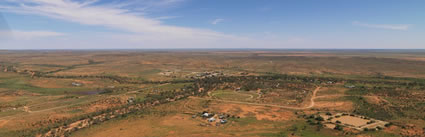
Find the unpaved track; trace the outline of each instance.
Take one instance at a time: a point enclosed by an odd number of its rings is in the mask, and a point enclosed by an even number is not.
[[[313,92],[313,94],[311,98],[310,99],[310,104],[308,106],[304,107],[294,107],[278,105],[270,104],[252,103],[247,102],[233,101],[226,100],[214,99],[206,98],[192,97],[188,97],[192,99],[208,100],[212,100],[222,102],[226,102],[240,104],[252,105],[263,106],[267,107],[267,106],[271,107],[275,107],[287,109],[297,110],[301,110],[313,108],[315,106],[315,102],[314,101],[316,98],[316,93],[319,91],[320,87],[317,87]]]
[[[56,107],[45,109],[34,111],[29,111],[25,114],[21,114],[15,115],[10,116],[0,117],[0,120],[6,120],[10,118],[16,118],[16,117],[25,115],[39,113],[49,111],[58,109],[65,108],[73,106],[83,104],[88,102],[81,102],[83,103],[78,103],[74,104],[66,105]]]
[[[0,120],[0,128],[7,124],[8,122],[13,120],[14,119],[18,117],[17,115],[11,115],[13,116],[9,116],[1,117]],[[38,113],[48,111],[62,108],[69,107],[74,105],[76,104],[70,104],[72,105],[61,106],[52,108],[46,109],[35,111],[31,111],[27,112],[27,114]],[[23,116],[22,114],[21,116]]]
[[[310,105],[304,108],[304,109],[308,109],[314,107],[315,105],[314,99],[315,100],[316,99],[316,95],[318,91],[319,89],[320,91],[320,87],[317,87],[313,92],[313,94],[311,98],[310,99]]]

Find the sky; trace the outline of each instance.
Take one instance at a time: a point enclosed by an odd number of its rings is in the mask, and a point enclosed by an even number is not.
[[[307,49],[425,49],[425,0],[420,0],[0,0],[0,49],[147,49],[190,48],[232,48]]]

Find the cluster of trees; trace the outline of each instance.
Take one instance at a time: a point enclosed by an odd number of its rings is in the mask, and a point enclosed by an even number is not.
[[[400,87],[404,87],[408,89],[425,89],[425,79],[409,78],[404,78],[384,76],[380,76],[372,79],[368,78],[362,78],[348,79],[333,77],[306,76],[299,75],[277,74],[270,73],[263,76],[230,76],[226,77],[222,76],[205,78],[211,80],[218,79],[224,82],[230,82],[238,80],[249,82],[253,79],[257,80],[276,81],[296,81],[306,83],[310,83],[321,84],[330,82],[335,83],[339,82],[350,83],[355,83],[363,85],[366,84],[377,84],[392,85]],[[186,80],[160,81],[146,81],[138,79],[125,77],[107,75],[103,76],[78,75],[76,76],[66,76],[48,75],[50,74],[75,68],[75,67],[87,65],[99,64],[104,62],[96,62],[92,60],[88,60],[88,64],[79,64],[68,66],[63,66],[64,68],[48,72],[33,71],[25,70],[20,73],[26,73],[36,77],[59,78],[92,78],[109,79],[116,82],[124,84],[152,84],[171,83],[194,82],[194,79]],[[251,90],[257,88],[261,88],[260,84],[253,82],[255,83],[250,83],[244,84],[244,90]],[[11,72],[18,72],[14,66],[3,65],[0,67],[7,68]]]
[[[9,103],[4,103],[0,104],[0,112],[5,109],[17,108],[21,107],[26,106],[26,102],[22,103],[13,104]]]
[[[401,111],[396,109],[398,108],[394,106],[380,106],[376,104],[372,104],[368,102],[362,97],[351,97],[347,98],[349,99],[356,103],[355,110],[352,112],[355,114],[362,115],[366,116],[383,120],[390,120],[395,116],[396,116],[403,113],[399,112]]]
[[[394,89],[399,88],[412,90],[413,89],[421,90],[425,90],[425,81],[424,79],[410,78],[401,78],[385,77],[387,78],[375,79],[371,79],[351,80],[346,80],[343,82],[347,83],[351,83],[359,85],[376,85],[372,88],[377,89],[382,89],[387,88]]]
[[[308,115],[303,115],[304,118],[308,120],[306,122],[311,125],[316,125],[319,131],[323,126],[322,122],[324,121],[324,118],[318,115],[316,116],[317,115],[313,115],[307,116]]]
[[[13,72],[17,73],[18,71],[15,66],[10,66],[0,65],[0,71],[9,72]]]
[[[346,93],[353,95],[374,95],[379,96],[386,99],[383,101],[381,101],[377,104],[368,102],[367,100],[362,97],[357,97],[353,96],[348,98],[349,99],[356,103],[356,108],[354,111],[354,113],[371,117],[379,119],[388,120],[397,117],[406,117],[412,119],[425,119],[425,115],[421,113],[413,113],[411,112],[425,111],[423,103],[425,100],[424,96],[425,94],[423,91],[425,90],[424,81],[420,79],[406,78],[401,78],[383,77],[392,81],[383,80],[379,80],[371,82],[363,81],[355,81],[356,83],[352,82],[358,86],[349,90]]]
[[[202,83],[207,84],[206,86],[211,87],[218,87],[222,86],[224,88],[231,88],[240,87],[242,91],[243,90],[247,91],[260,89],[277,88],[278,88],[279,84],[287,84],[286,86],[282,85],[279,86],[282,87],[290,87],[296,89],[303,88],[301,87],[290,86],[290,84],[307,87],[309,84],[313,84],[322,81],[317,79],[313,79],[309,77],[300,77],[288,75],[267,75],[265,76],[240,76],[218,77],[211,77],[202,79]]]

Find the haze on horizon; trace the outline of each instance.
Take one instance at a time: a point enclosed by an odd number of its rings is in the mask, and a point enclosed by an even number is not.
[[[425,1],[421,0],[402,1],[398,0],[343,0],[270,0],[266,1],[254,0],[212,0],[208,1],[196,0],[1,0],[0,5],[0,49],[126,49],[197,48],[255,48],[310,49],[425,49],[425,7]]]

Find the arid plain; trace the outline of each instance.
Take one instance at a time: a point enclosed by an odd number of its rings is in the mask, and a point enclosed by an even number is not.
[[[423,136],[425,127],[425,50],[419,50],[67,50],[7,51],[0,51],[0,136],[75,136],[79,137],[94,136],[102,137],[109,136],[288,136],[380,136]]]

